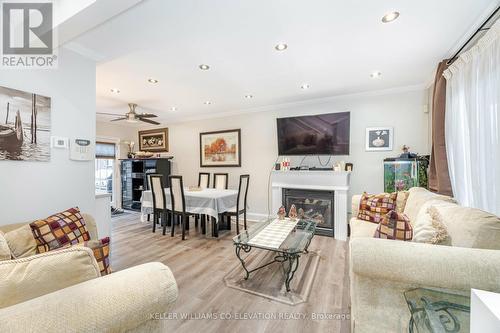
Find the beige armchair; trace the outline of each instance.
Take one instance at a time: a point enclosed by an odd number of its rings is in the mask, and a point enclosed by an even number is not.
[[[0,261],[0,332],[56,332],[62,329],[73,332],[161,332],[166,321],[158,320],[162,314],[169,312],[177,299],[178,291],[175,279],[169,268],[161,263],[148,263],[120,271],[101,277],[97,263],[90,248],[76,247],[34,255],[30,255],[11,260]],[[90,216],[86,215],[87,229],[97,237],[95,222]],[[30,248],[29,240],[22,239],[23,229],[15,236],[20,237],[18,245]],[[14,230],[25,225],[1,226],[3,232]]]

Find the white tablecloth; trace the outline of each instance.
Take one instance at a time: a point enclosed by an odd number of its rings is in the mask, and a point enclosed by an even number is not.
[[[200,191],[190,191],[185,187],[184,192],[186,203],[186,211],[192,213],[209,215],[213,217],[218,221],[219,214],[227,211],[236,206],[238,191],[226,189],[221,190],[208,188]],[[152,213],[153,206],[152,199],[152,191],[143,191],[141,199],[141,203],[142,219],[144,219],[144,215]],[[167,208],[171,209],[171,197],[169,188],[165,188],[165,193]]]

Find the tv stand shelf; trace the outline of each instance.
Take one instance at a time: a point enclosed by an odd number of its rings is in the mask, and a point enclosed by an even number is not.
[[[141,205],[140,201],[143,190],[148,190],[149,186],[147,179],[147,174],[159,174],[163,175],[165,183],[171,171],[171,161],[172,157],[166,158],[133,159],[125,159],[121,160],[121,174],[122,196],[122,208],[130,210],[141,211]]]

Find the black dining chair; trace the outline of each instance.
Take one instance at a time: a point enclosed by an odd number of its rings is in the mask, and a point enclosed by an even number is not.
[[[228,189],[228,184],[229,174],[227,173],[214,173],[214,175],[213,188],[216,189],[221,190]],[[220,214],[219,219],[220,222],[226,224],[225,229],[230,230],[231,230],[231,221],[230,217]]]
[[[198,183],[198,187],[202,188],[203,189],[209,188],[210,180],[210,173],[199,172]],[[205,234],[206,222],[207,217],[203,215],[197,214],[195,217],[195,224],[196,228],[198,226],[198,222],[201,218],[202,233]]]
[[[147,186],[148,187],[143,190],[148,190],[152,191],[151,180],[151,176],[154,175],[160,175],[162,174],[151,173],[147,173],[146,176]],[[149,223],[150,219],[150,213],[148,213],[147,216],[147,220]]]
[[[166,233],[166,227],[169,221],[169,211],[166,205],[166,199],[164,187],[163,175],[157,174],[148,175],[149,183],[151,190],[152,194],[153,208],[153,234],[156,230],[156,225],[161,220],[163,227],[163,235],[167,234]]]
[[[180,218],[181,225],[182,229],[182,240],[185,240],[185,233],[186,227],[189,222],[189,217],[197,215],[186,211],[185,197],[182,176],[169,176],[169,185],[171,197],[171,235],[173,238],[175,231],[175,224],[177,224],[173,222]],[[164,227],[164,233],[165,231],[165,225]]]
[[[210,173],[205,173],[201,172],[199,173],[198,182],[198,187],[202,188],[203,189],[209,188],[210,180]]]
[[[227,173],[214,173],[214,175],[213,188],[218,189],[228,189],[228,182],[229,174]]]
[[[236,217],[236,233],[239,234],[239,215],[243,214],[244,222],[244,229],[247,230],[247,220],[246,216],[247,210],[247,196],[248,192],[249,182],[250,175],[240,175],[239,185],[236,206],[225,212],[221,215],[228,217],[230,220],[232,216]]]

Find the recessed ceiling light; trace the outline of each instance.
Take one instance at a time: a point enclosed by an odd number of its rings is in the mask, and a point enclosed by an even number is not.
[[[372,73],[371,72],[370,77],[376,79],[374,78],[379,78],[382,74],[381,72],[377,71],[376,71]]]
[[[116,93],[116,94],[120,93],[120,90],[116,88],[114,88],[110,90],[112,93]]]
[[[148,81],[150,83],[155,84],[159,82],[158,80],[153,78],[149,78]]]
[[[250,95],[245,95],[246,100],[247,99],[250,99],[254,97],[255,96],[248,94]]]
[[[284,43],[280,43],[276,45],[275,48],[278,51],[283,51],[287,49],[288,45]]]
[[[301,89],[306,90],[310,88],[310,85],[308,84],[303,84],[302,86],[301,84]]]
[[[382,17],[382,22],[385,23],[389,23],[395,21],[400,15],[400,13],[396,11],[391,12],[387,13]]]
[[[210,101],[205,101],[204,103],[205,105],[209,105],[213,103]]]
[[[199,64],[199,68],[202,70],[209,70],[210,68],[210,66],[205,64],[201,64],[200,66]]]
[[[171,111],[177,111],[177,107],[171,107]]]

